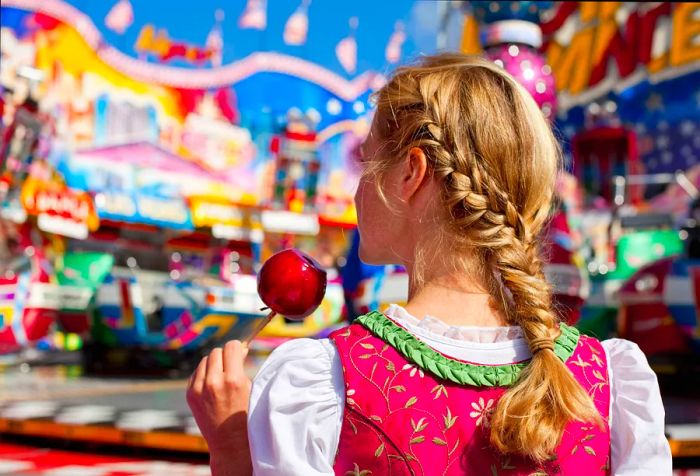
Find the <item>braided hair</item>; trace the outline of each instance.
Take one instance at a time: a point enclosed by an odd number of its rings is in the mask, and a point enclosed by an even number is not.
[[[501,398],[492,416],[490,442],[501,452],[527,455],[537,461],[543,461],[552,455],[559,444],[565,427],[572,420],[601,423],[602,419],[589,396],[553,351],[553,341],[559,334],[559,322],[552,308],[552,287],[544,280],[540,232],[549,218],[560,161],[560,151],[548,123],[528,93],[501,68],[482,58],[451,53],[424,57],[416,64],[399,68],[389,81],[375,96],[377,108],[375,123],[385,151],[382,160],[366,170],[379,176],[416,146],[425,152],[432,176],[441,181],[439,243],[451,252],[442,253],[465,270],[480,270],[492,296],[491,302],[501,310],[511,324],[520,326],[533,354],[532,361],[521,374],[518,381]],[[414,280],[420,285],[422,270],[430,263],[416,263]],[[425,254],[416,249],[416,262]]]

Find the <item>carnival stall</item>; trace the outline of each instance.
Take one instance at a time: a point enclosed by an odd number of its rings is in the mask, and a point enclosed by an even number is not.
[[[343,257],[354,222],[353,190],[356,173],[343,155],[367,130],[368,94],[383,83],[383,75],[366,68],[353,79],[345,79],[356,72],[356,18],[350,18],[349,35],[340,41],[334,71],[299,57],[271,51],[254,51],[232,62],[222,28],[231,18],[224,9],[213,9],[205,44],[175,39],[164,26],[154,24],[146,8],[141,18],[128,1],[117,2],[98,23],[93,8],[55,0],[3,2],[2,84],[11,108],[4,108],[6,145],[2,163],[3,215],[7,227],[30,227],[51,266],[49,281],[58,288],[58,329],[83,335],[95,348],[140,347],[168,350],[203,348],[228,337],[245,335],[263,305],[255,296],[255,274],[262,260],[282,248],[293,245],[306,250],[333,273]],[[266,331],[275,339],[316,334],[344,318],[344,299],[340,278],[334,278],[321,309],[302,327],[279,320]],[[285,31],[284,45],[301,46],[305,41],[305,6],[294,12]],[[253,1],[240,16],[242,36],[262,30],[260,5]]]

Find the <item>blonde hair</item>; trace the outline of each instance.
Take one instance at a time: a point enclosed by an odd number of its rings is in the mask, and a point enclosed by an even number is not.
[[[560,151],[548,123],[530,95],[501,68],[483,58],[455,54],[422,57],[417,64],[399,68],[389,81],[375,96],[377,108],[375,124],[383,149],[379,159],[370,162],[368,172],[377,174],[379,183],[383,172],[406,157],[411,148],[420,147],[428,159],[430,171],[442,184],[441,204],[445,214],[441,222],[439,242],[461,252],[445,254],[464,269],[480,271],[494,299],[510,323],[521,326],[533,353],[532,359],[517,381],[501,398],[492,416],[490,441],[500,452],[526,455],[539,462],[549,458],[559,444],[566,425],[573,420],[602,423],[602,419],[589,396],[553,351],[553,341],[559,334],[559,322],[552,309],[551,288],[544,278],[538,235],[549,217],[560,160]],[[419,262],[422,249],[415,252]]]

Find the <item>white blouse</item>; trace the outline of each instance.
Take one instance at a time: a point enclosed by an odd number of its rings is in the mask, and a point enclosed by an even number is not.
[[[271,354],[260,369],[253,383],[249,411],[249,439],[255,476],[305,475],[332,475],[343,417],[345,396],[342,367],[336,348],[329,340],[297,339],[283,344]],[[612,444],[611,464],[613,475],[663,476],[672,474],[670,447],[664,435],[664,410],[656,377],[643,354],[636,344],[622,339],[610,339],[602,343],[607,356],[611,393],[610,423]],[[460,327],[450,326],[431,316],[418,320],[401,307],[393,305],[384,313],[431,347],[453,358],[492,365],[507,364],[528,359],[531,354],[519,327]]]

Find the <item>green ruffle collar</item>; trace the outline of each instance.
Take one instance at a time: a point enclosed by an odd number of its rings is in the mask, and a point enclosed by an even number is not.
[[[461,385],[480,386],[510,386],[515,383],[521,371],[527,366],[528,362],[500,365],[480,365],[468,363],[446,357],[428,346],[380,312],[374,311],[357,318],[355,322],[360,324],[395,349],[411,362],[421,368],[441,378]],[[573,353],[578,343],[580,335],[578,330],[562,323],[560,336],[555,341],[554,352],[565,363]]]

